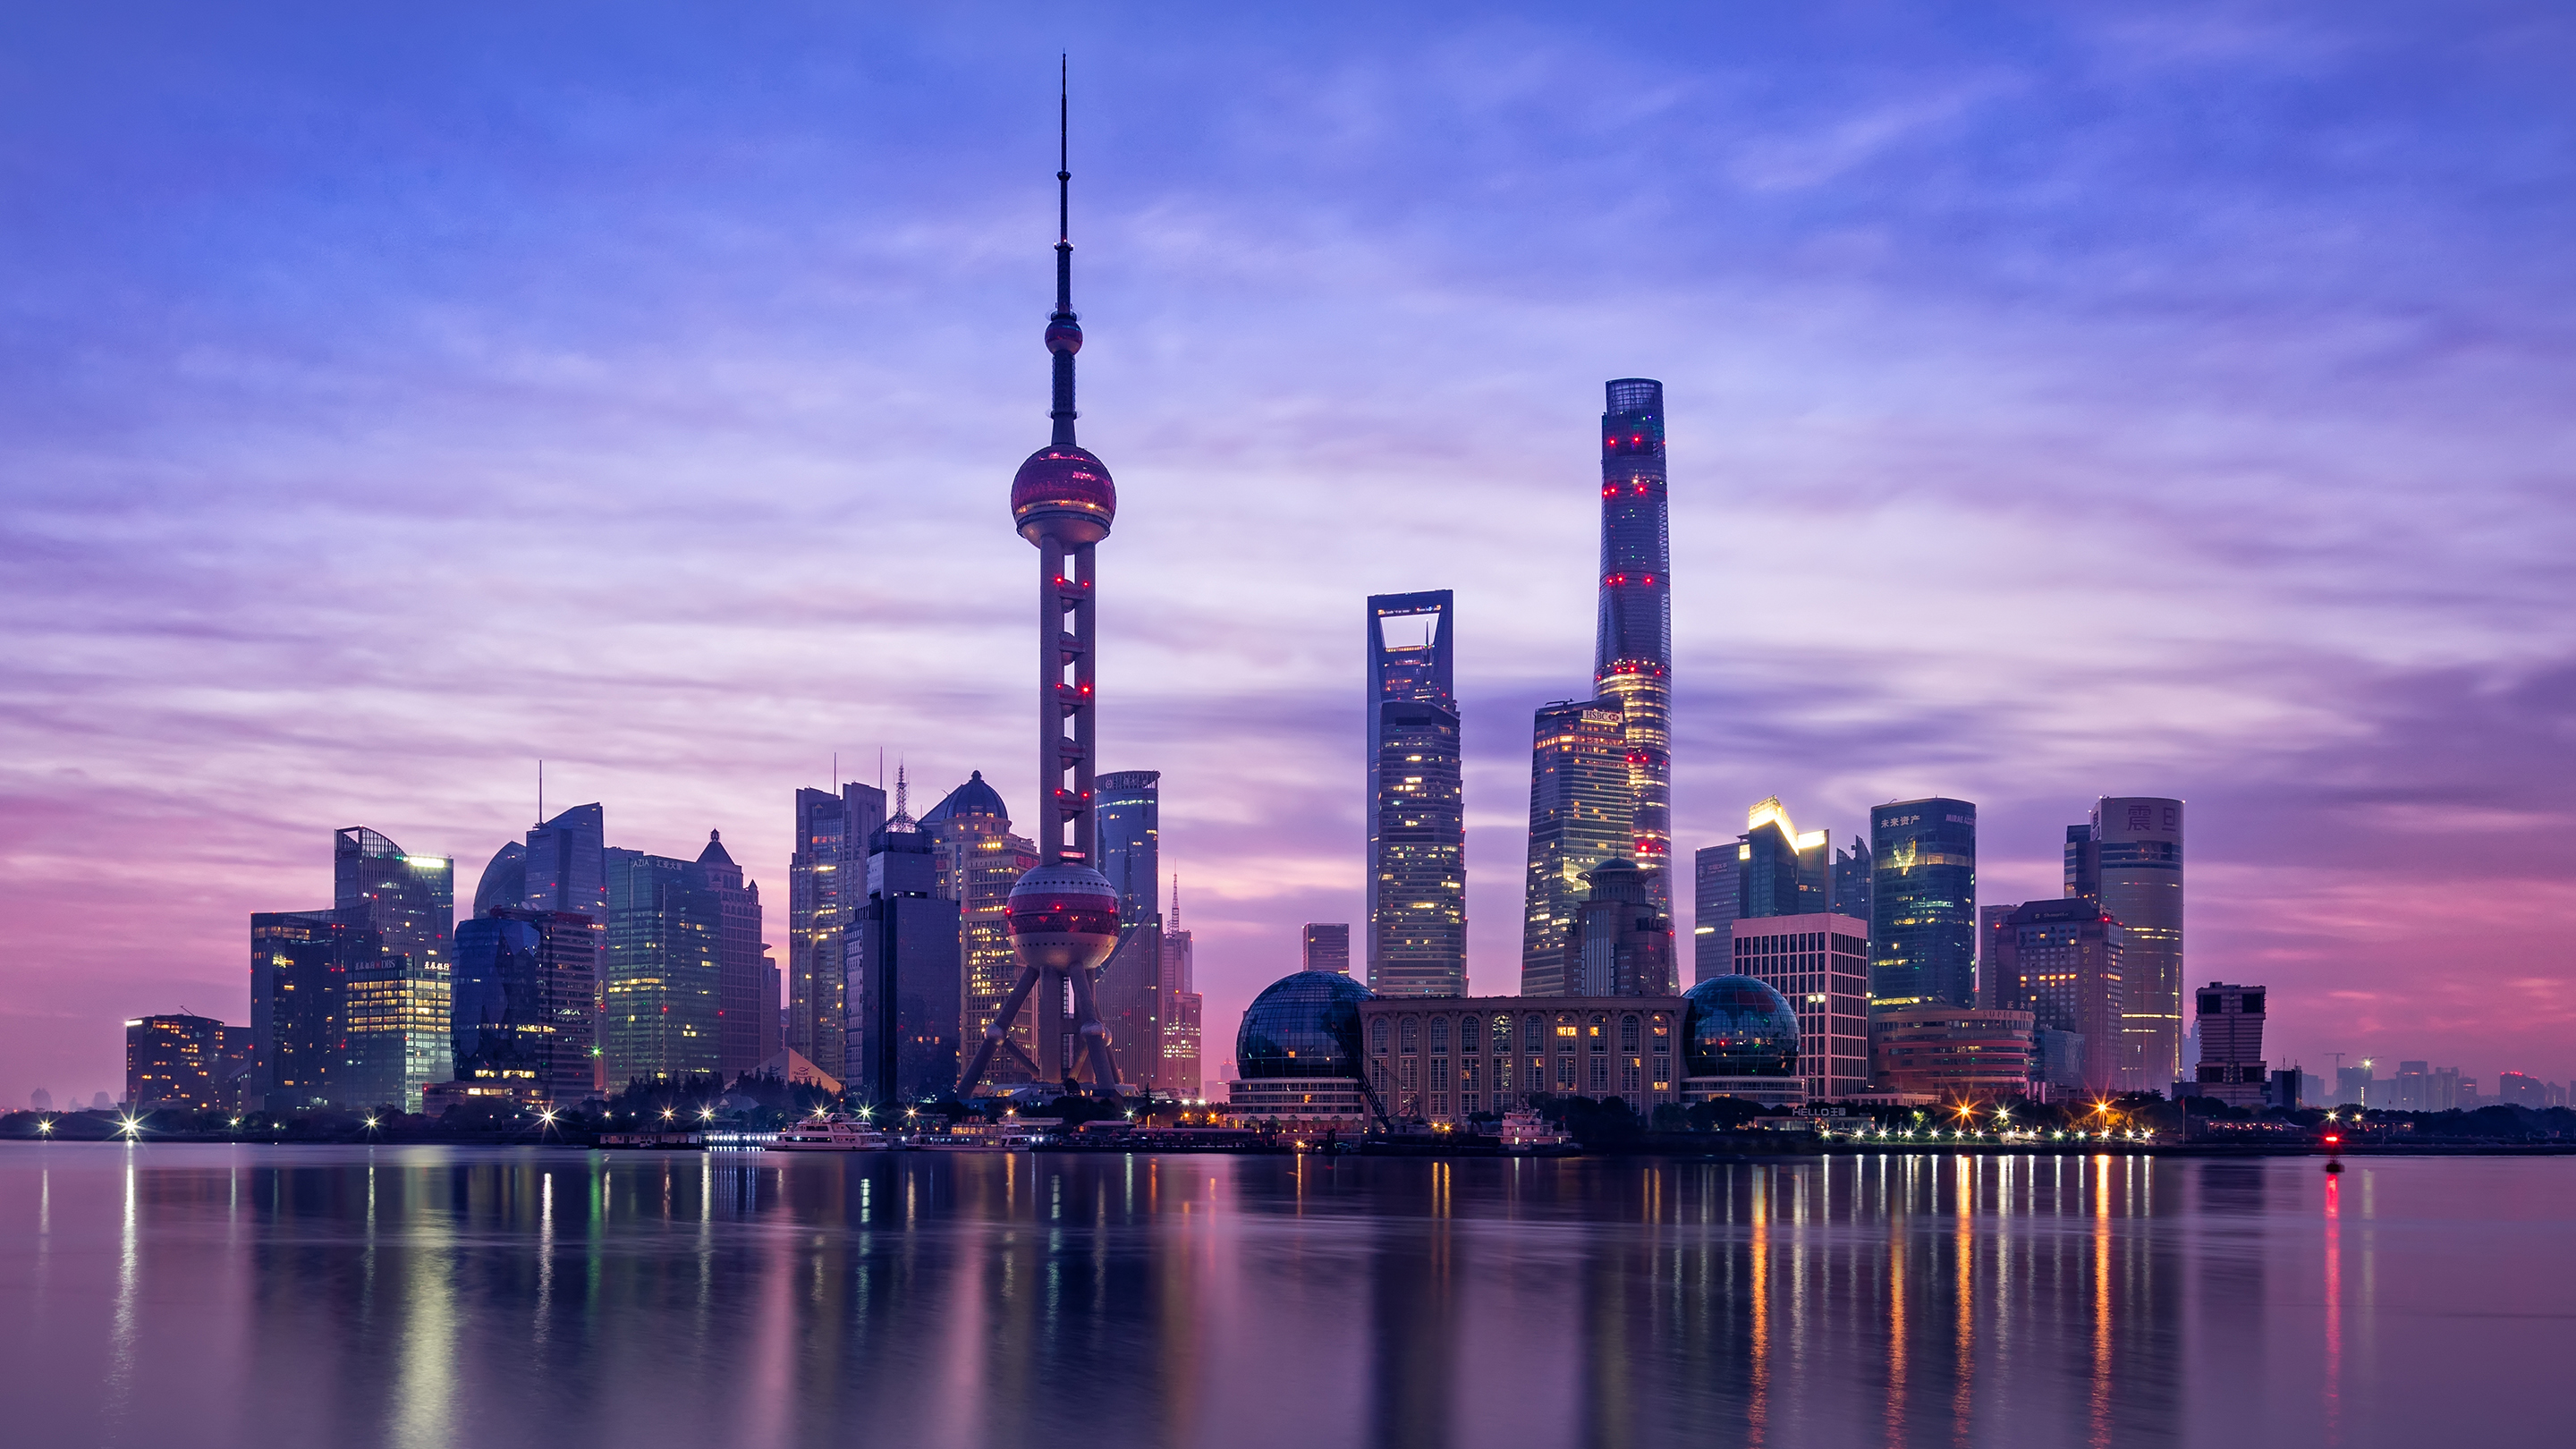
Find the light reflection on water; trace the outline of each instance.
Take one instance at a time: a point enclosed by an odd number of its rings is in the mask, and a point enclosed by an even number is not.
[[[0,1148],[0,1362],[9,1365],[12,1445],[887,1444],[970,1447],[1063,1437],[1124,1445],[1995,1445],[2559,1443],[2552,1368],[2576,1347],[2575,1160],[2378,1160],[2331,1180],[2314,1163],[1889,1155],[1771,1166],[1680,1161],[1367,1161],[1229,1157],[612,1155],[553,1150],[46,1145]]]

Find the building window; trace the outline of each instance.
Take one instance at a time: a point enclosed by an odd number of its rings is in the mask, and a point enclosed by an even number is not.
[[[1575,1071],[1575,1059],[1570,1056],[1559,1056],[1556,1060],[1557,1064],[1556,1077],[1556,1084],[1561,1091],[1571,1091],[1574,1085]]]
[[[1471,1092],[1462,1092],[1460,1099],[1460,1108],[1461,1114],[1471,1116],[1476,1114],[1480,1109],[1480,1099],[1477,1093]]]
[[[1491,1033],[1491,1050],[1498,1055],[1509,1053],[1512,1049],[1512,1019],[1508,1016],[1496,1016],[1493,1021]]]
[[[1641,1023],[1640,1018],[1634,1015],[1627,1015],[1622,1018],[1620,1026],[1620,1049],[1623,1054],[1633,1054],[1639,1050]]]
[[[1401,1058],[1399,1062],[1399,1089],[1409,1095],[1417,1089],[1417,1060],[1412,1058]]]
[[[1631,1057],[1624,1060],[1621,1071],[1621,1090],[1624,1095],[1633,1096],[1640,1091],[1640,1065],[1636,1058]]]
[[[1431,1085],[1436,1092],[1445,1092],[1450,1085],[1449,1058],[1444,1055],[1431,1057]]]
[[[1543,1017],[1532,1015],[1524,1019],[1523,1050],[1531,1052],[1540,1051],[1543,1047],[1545,1036],[1545,1025]]]
[[[1429,1040],[1430,1050],[1435,1053],[1444,1053],[1448,1051],[1450,1043],[1450,1019],[1444,1016],[1435,1016],[1429,1020]]]
[[[1415,1017],[1407,1016],[1400,1019],[1398,1031],[1400,1053],[1409,1055],[1417,1052],[1418,1042],[1418,1022]]]
[[[1671,1081],[1670,1056],[1658,1053],[1653,1059],[1653,1088],[1658,1091],[1669,1090]]]
[[[1478,1085],[1478,1059],[1471,1056],[1462,1058],[1459,1064],[1459,1085],[1463,1091],[1475,1091]]]
[[[1387,1051],[1389,1044],[1389,1022],[1382,1016],[1373,1020],[1371,1026],[1371,1048],[1373,1052],[1382,1054]]]
[[[1593,1053],[1606,1053],[1609,1045],[1607,1033],[1608,1020],[1606,1015],[1596,1015],[1591,1020],[1587,1033],[1589,1048]]]
[[[1609,1072],[1608,1073],[1609,1060],[1606,1055],[1596,1055],[1590,1058],[1590,1088],[1593,1095],[1597,1096],[1606,1094],[1608,1090]]]

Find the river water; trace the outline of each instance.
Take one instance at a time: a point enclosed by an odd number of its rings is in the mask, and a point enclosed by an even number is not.
[[[2314,1162],[1877,1155],[1764,1166],[1676,1160],[1368,1161],[1204,1156],[611,1154],[566,1149],[0,1144],[0,1367],[10,1386],[0,1440],[15,1446],[644,1446],[661,1445],[1140,1446],[2011,1445],[2565,1445],[2576,1322],[2576,1159],[2379,1159],[2331,1180]]]

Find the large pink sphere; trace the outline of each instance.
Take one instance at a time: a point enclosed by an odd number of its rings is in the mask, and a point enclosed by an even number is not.
[[[1120,928],[1118,896],[1106,876],[1087,866],[1062,864],[1038,867],[1024,874],[1013,888],[1004,912],[1020,963],[1062,970],[1096,968],[1115,948]]]
[[[1095,543],[1109,533],[1116,509],[1115,486],[1109,472],[1099,459],[1083,448],[1067,444],[1042,447],[1022,464],[1012,484],[1011,503],[1016,529],[1033,543],[1050,534],[1068,544]]]

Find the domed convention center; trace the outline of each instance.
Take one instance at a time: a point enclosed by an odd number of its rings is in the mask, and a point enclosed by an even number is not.
[[[1368,988],[1346,974],[1322,970],[1299,970],[1264,989],[1244,1012],[1236,1044],[1237,1079],[1230,1084],[1230,1112],[1239,1119],[1271,1121],[1319,1133],[1329,1129],[1353,1135],[1365,1131],[1369,1114],[1357,1082],[1361,1059],[1359,1006],[1376,998]]]
[[[1685,1059],[1684,1101],[1696,1102],[1724,1096],[1751,1100],[1766,1106],[1799,1105],[1806,1099],[1799,1064],[1799,1024],[1790,1001],[1772,986],[1748,976],[1726,974],[1700,983],[1684,994],[1683,1042]]]

